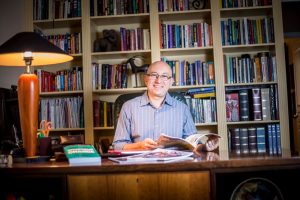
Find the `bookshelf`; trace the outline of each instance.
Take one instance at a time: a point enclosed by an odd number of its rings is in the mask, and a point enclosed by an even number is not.
[[[234,127],[242,127],[272,124],[280,124],[281,136],[281,147],[284,154],[290,150],[288,119],[285,67],[284,57],[283,38],[281,11],[281,5],[279,1],[272,1],[272,5],[247,7],[225,8],[221,7],[221,1],[209,1],[204,9],[195,10],[172,11],[167,9],[161,10],[157,1],[149,1],[149,12],[144,5],[144,11],[133,14],[126,14],[98,16],[96,15],[90,16],[90,9],[95,6],[90,4],[90,0],[81,0],[81,17],[72,19],[39,20],[32,20],[33,6],[32,0],[27,0],[27,5],[28,14],[26,24],[29,31],[36,27],[45,33],[50,34],[55,34],[63,32],[70,32],[74,30],[80,30],[82,37],[82,52],[76,55],[74,62],[81,64],[83,75],[83,89],[75,95],[82,95],[84,103],[84,129],[79,131],[85,133],[85,142],[88,144],[93,144],[101,137],[113,137],[113,127],[94,127],[93,118],[93,100],[99,100],[114,102],[118,95],[125,93],[132,93],[145,91],[146,87],[133,87],[113,89],[93,88],[93,70],[92,63],[113,65],[123,63],[133,56],[143,56],[143,63],[149,63],[160,60],[162,58],[166,60],[185,60],[192,63],[199,59],[203,62],[209,61],[213,62],[214,70],[214,83],[209,84],[187,85],[175,85],[171,87],[171,91],[186,91],[193,88],[202,88],[211,87],[215,88],[216,94],[216,122],[203,123],[195,124],[198,131],[209,131],[216,132],[222,136],[222,138],[219,149],[221,156],[229,157],[230,153],[228,129]],[[234,87],[268,87],[275,84],[278,89],[279,103],[279,119],[275,120],[249,121],[228,122],[226,119],[226,106],[225,97],[227,92],[227,88]],[[249,54],[253,56],[260,52],[270,52],[276,56],[277,76],[277,80],[265,82],[251,83],[230,83],[226,82],[226,71],[224,68],[224,55],[235,56],[239,56],[243,54]],[[263,43],[226,45],[222,44],[222,34],[221,21],[228,18],[237,19],[249,18],[254,19],[263,18],[267,16],[273,18],[274,33],[275,41]],[[102,31],[106,29],[113,29],[119,32],[121,27],[128,29],[134,29],[141,28],[150,30],[150,48],[108,52],[96,52],[93,47],[95,40],[101,38]],[[212,40],[205,45],[191,46],[174,46],[161,48],[161,23],[166,24],[183,26],[195,23],[207,23],[211,28],[209,35]],[[60,96],[73,94],[58,92],[44,95]],[[55,71],[58,67],[50,67]]]

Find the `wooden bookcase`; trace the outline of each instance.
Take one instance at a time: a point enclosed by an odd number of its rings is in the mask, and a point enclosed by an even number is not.
[[[36,25],[45,33],[59,33],[63,31],[71,31],[74,27],[82,32],[82,53],[75,56],[74,62],[78,62],[82,65],[83,77],[83,90],[80,94],[84,100],[84,129],[79,131],[85,133],[85,142],[89,144],[93,144],[98,141],[99,137],[113,137],[113,127],[108,127],[104,128],[98,127],[93,127],[93,100],[97,99],[113,101],[122,93],[126,93],[144,91],[146,88],[135,88],[102,90],[95,90],[92,86],[92,62],[111,64],[116,64],[124,62],[129,58],[135,55],[139,55],[144,57],[146,63],[157,61],[164,57],[168,59],[179,59],[194,60],[198,58],[205,60],[210,60],[214,62],[214,69],[215,83],[216,97],[217,123],[200,124],[196,124],[198,131],[208,131],[217,132],[222,138],[219,149],[220,156],[229,157],[229,149],[228,127],[233,126],[240,126],[260,124],[267,124],[263,121],[256,122],[252,121],[231,123],[226,122],[226,105],[225,101],[226,87],[236,85],[231,85],[225,84],[223,55],[229,53],[241,54],[251,52],[252,54],[263,51],[270,51],[276,55],[276,62],[278,78],[274,84],[278,85],[280,119],[276,122],[280,124],[281,134],[281,144],[283,155],[287,155],[290,150],[288,119],[288,109],[285,66],[284,55],[283,34],[281,10],[281,2],[273,0],[271,6],[265,6],[234,8],[221,8],[221,1],[208,1],[206,9],[196,10],[170,12],[172,11],[158,12],[158,5],[157,1],[149,0],[149,13],[111,16],[90,16],[90,0],[81,0],[81,17],[74,19],[64,19],[40,21],[33,21],[32,15],[33,11],[33,0],[27,0],[27,11],[26,22],[27,30],[32,31]],[[236,18],[266,16],[273,16],[275,41],[273,44],[238,45],[230,46],[222,46],[221,24],[221,20],[225,18]],[[160,38],[160,22],[181,24],[186,24],[207,21],[212,27],[213,46],[185,48],[161,49]],[[151,46],[150,50],[123,51],[113,52],[93,52],[93,45],[98,33],[105,29],[114,29],[118,31],[120,27],[133,28],[140,27],[150,29]],[[204,87],[208,86],[174,86],[170,90],[186,91],[191,88]],[[256,84],[241,84],[251,86]],[[62,92],[54,95],[64,95]]]

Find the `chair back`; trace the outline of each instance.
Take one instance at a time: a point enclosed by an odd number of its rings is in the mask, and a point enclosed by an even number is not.
[[[129,100],[142,95],[143,93],[143,92],[141,93],[133,93],[123,94],[119,96],[116,100],[114,104],[114,128],[116,129],[118,119],[119,115],[119,114],[124,103]],[[169,92],[170,96],[186,104],[186,100],[183,94],[179,92]]]

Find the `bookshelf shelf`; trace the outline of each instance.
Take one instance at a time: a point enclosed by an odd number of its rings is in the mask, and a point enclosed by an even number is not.
[[[194,47],[192,48],[173,48],[161,49],[161,55],[164,56],[171,56],[169,55],[180,56],[196,55],[203,54],[212,54],[213,50],[213,47]]]
[[[84,128],[54,128],[56,129],[51,129],[50,132],[68,132],[71,131],[69,132],[78,131],[84,131]],[[41,129],[38,129],[38,131],[41,131]]]
[[[77,17],[75,18],[70,18],[56,19],[50,20],[52,19],[44,20],[37,20],[33,21],[33,24],[41,29],[49,29],[53,28],[58,29],[56,28],[71,27],[76,27],[81,26],[82,19],[81,17]]]
[[[137,55],[148,56],[151,54],[151,50],[135,50],[131,51],[124,51],[106,52],[95,52],[91,53],[92,56],[98,59],[105,60],[116,59],[120,59],[125,58],[132,57]]]
[[[142,13],[138,14],[134,14],[118,15],[98,16],[91,16],[90,18],[92,23],[95,23],[95,25],[110,25],[119,24],[138,23],[145,23],[145,22],[149,23],[149,13]]]
[[[201,127],[212,126],[217,126],[217,122],[214,122],[210,123],[195,123],[196,128],[197,127]]]
[[[270,15],[271,12],[272,14],[272,6],[255,6],[253,7],[248,7],[230,8],[224,8],[220,9],[220,13],[222,18],[233,17],[244,17],[242,16],[252,17]]]
[[[261,82],[245,83],[240,83],[228,84],[224,84],[224,86],[229,87],[245,86],[253,86],[268,85],[277,84],[277,82],[275,81],[271,81],[273,82]]]
[[[265,124],[269,124],[278,123],[281,121],[279,120],[263,120],[261,121],[247,121],[231,122],[227,122],[227,125],[231,126],[232,125],[250,125]]]
[[[144,87],[141,87],[137,88],[132,88],[116,89],[107,89],[95,90],[92,92],[99,94],[119,94],[132,93],[143,92],[147,89]]]
[[[80,90],[76,91],[68,91],[52,92],[41,92],[40,95],[41,96],[45,97],[50,96],[66,96],[70,95],[83,94],[83,90]]]
[[[94,127],[94,130],[114,130],[114,127]]]
[[[171,11],[159,12],[159,16],[161,20],[166,21],[173,21],[186,20],[184,21],[191,20],[197,18],[210,18],[211,9],[203,9],[201,10],[195,10],[177,11]],[[182,18],[182,16],[183,15],[186,17]]]

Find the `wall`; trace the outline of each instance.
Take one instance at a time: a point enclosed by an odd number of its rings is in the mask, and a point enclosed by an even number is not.
[[[25,2],[22,0],[23,1],[17,0],[8,0],[10,1],[5,0],[1,0],[0,13],[1,13],[0,22],[0,45],[1,45],[7,40],[18,32],[24,31],[25,29]],[[20,74],[24,72],[24,68],[16,67],[0,67],[0,88],[10,88],[12,84],[13,85],[17,85],[17,81]]]

